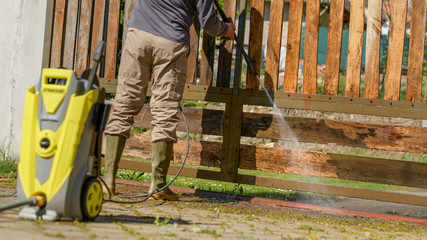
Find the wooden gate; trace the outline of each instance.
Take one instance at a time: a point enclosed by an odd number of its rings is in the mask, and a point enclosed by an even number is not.
[[[365,6],[365,0],[351,0],[347,70],[345,79],[341,76],[339,67],[345,0],[331,0],[327,10],[330,17],[325,78],[319,80],[317,69],[317,54],[320,4],[319,0],[288,0],[251,0],[250,7],[249,54],[276,104],[281,110],[294,113],[283,116],[291,131],[281,134],[286,128],[276,113],[269,112],[259,113],[245,111],[252,106],[262,106],[264,110],[271,105],[264,90],[260,89],[258,81],[249,71],[245,73],[240,52],[233,47],[233,42],[223,39],[219,40],[206,34],[201,35],[198,28],[193,25],[191,29],[191,47],[188,63],[187,82],[184,99],[219,103],[220,110],[184,108],[192,133],[222,136],[222,142],[191,140],[189,164],[215,167],[220,170],[184,169],[181,175],[192,177],[353,197],[427,206],[427,197],[405,192],[382,191],[319,183],[318,179],[340,179],[411,187],[425,190],[427,186],[427,127],[409,126],[387,123],[392,119],[427,119],[427,104],[422,102],[425,80],[423,76],[424,45],[426,10],[426,0],[414,0],[410,28],[410,41],[407,80],[402,81],[402,68],[403,42],[405,34],[407,0],[393,0],[385,82],[381,83],[379,48],[380,41],[379,30],[381,26],[380,18],[382,7],[381,1],[369,1],[369,5]],[[102,83],[109,93],[114,93],[117,83],[117,68],[120,56],[120,47],[125,37],[126,25],[133,8],[133,0],[56,0],[52,24],[53,28],[50,61],[51,67],[63,66],[80,72],[90,65],[89,57],[98,41],[104,39],[107,43],[107,54],[105,63],[100,72]],[[227,15],[238,22],[238,35],[241,42],[244,37],[247,11],[243,11],[246,1],[226,0],[223,7]],[[123,154],[149,158],[151,150],[150,137],[133,133]],[[239,169],[257,170],[311,176],[310,180],[295,180],[263,177],[238,173]],[[261,69],[264,11],[268,3],[270,10],[265,69]],[[152,166],[148,163],[121,160],[120,167],[130,169],[150,171]],[[135,127],[150,128],[150,117],[147,105],[136,118]],[[304,65],[301,77],[299,59],[302,22],[305,13]],[[365,8],[367,6],[366,27],[367,39],[365,73],[361,74],[362,43],[365,26]],[[186,141],[180,140],[175,146],[175,162],[182,162]],[[243,139],[271,139],[274,147],[243,143]],[[286,46],[286,65],[283,79],[279,73],[281,46]],[[283,14],[288,11],[287,45],[282,43]],[[286,148],[278,146],[273,142],[291,142],[296,140],[296,145]],[[373,116],[370,121],[358,122],[351,119],[366,116]],[[340,118],[334,119],[324,113],[340,113]],[[171,167],[169,174],[176,173],[177,167]],[[330,150],[331,146],[346,150],[342,151]],[[177,131],[184,131],[182,120]],[[373,157],[377,152],[386,153],[380,157]],[[306,116],[306,112],[313,112],[310,118]],[[381,92],[382,83],[385,90]]]

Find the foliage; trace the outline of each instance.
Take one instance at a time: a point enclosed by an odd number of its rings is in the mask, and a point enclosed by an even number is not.
[[[17,176],[17,161],[10,157],[6,155],[5,151],[1,149],[0,150],[0,177],[16,178]]]

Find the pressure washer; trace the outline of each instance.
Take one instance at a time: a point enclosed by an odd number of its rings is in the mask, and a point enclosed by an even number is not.
[[[33,219],[53,220],[63,218],[90,220],[96,218],[101,210],[103,199],[103,195],[101,185],[98,179],[100,167],[102,134],[109,110],[109,105],[104,104],[105,90],[99,86],[99,81],[96,75],[99,64],[105,55],[105,43],[100,41],[93,55],[94,64],[92,69],[87,69],[78,77],[74,71],[65,69],[43,69],[39,83],[27,90],[25,99],[20,156],[18,167],[17,202],[0,207],[0,211],[20,206],[24,206],[19,213],[21,217]]]

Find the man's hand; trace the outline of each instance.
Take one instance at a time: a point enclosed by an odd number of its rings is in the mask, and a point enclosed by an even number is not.
[[[231,23],[226,23],[227,27],[227,30],[223,37],[230,38],[228,39],[234,40],[234,32],[236,29],[236,27]]]

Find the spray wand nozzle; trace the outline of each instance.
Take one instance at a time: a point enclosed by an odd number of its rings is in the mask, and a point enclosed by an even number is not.
[[[106,42],[103,41],[99,42],[93,54],[92,58],[94,62],[94,64],[89,74],[88,81],[88,83],[86,87],[85,92],[87,92],[91,89],[95,79],[96,73],[98,69],[99,63],[101,63],[105,55],[105,51],[106,51],[105,47],[105,43]]]
[[[46,197],[47,196],[41,195],[35,195],[26,199],[20,200],[0,206],[0,212],[14,208],[26,205],[33,206],[37,206],[41,208],[43,208],[45,207],[47,202]]]

